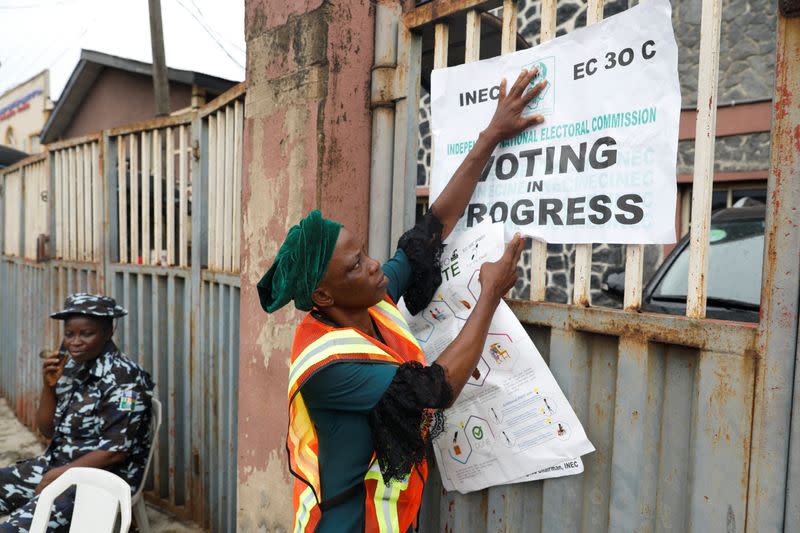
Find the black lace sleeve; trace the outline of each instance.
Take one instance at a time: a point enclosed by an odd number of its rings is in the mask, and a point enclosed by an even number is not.
[[[428,211],[415,227],[403,234],[399,240],[398,247],[403,250],[411,265],[412,274],[410,282],[403,296],[409,312],[415,315],[426,307],[430,302],[436,289],[441,283],[440,257],[443,249],[442,240],[443,225],[432,212]]]
[[[453,392],[445,377],[444,369],[435,363],[427,367],[415,362],[409,362],[400,366],[396,375],[384,394],[369,416],[369,421],[377,458],[384,480],[387,484],[391,479],[402,480],[409,474],[414,466],[420,464],[426,455],[426,440],[431,433],[437,429],[431,425],[443,426],[443,418],[440,411],[435,411],[450,405],[453,398]]]

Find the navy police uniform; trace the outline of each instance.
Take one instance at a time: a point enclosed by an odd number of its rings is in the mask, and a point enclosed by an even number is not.
[[[0,515],[10,514],[8,522],[0,525],[0,532],[28,532],[38,497],[34,490],[49,469],[65,465],[92,451],[125,452],[127,456],[125,460],[112,466],[108,470],[127,481],[135,492],[142,480],[149,450],[151,411],[154,384],[149,374],[119,351],[113,342],[109,342],[97,358],[83,365],[69,359],[55,388],[57,402],[54,417],[54,436],[43,455],[0,469]],[[79,294],[68,297],[64,311],[50,315],[56,318],[77,314],[89,314],[93,316],[121,316],[126,312],[110,298]],[[55,510],[51,513],[49,531],[68,531],[74,500],[74,488],[56,499]]]

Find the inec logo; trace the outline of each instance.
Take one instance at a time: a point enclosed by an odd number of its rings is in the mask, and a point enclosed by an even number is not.
[[[548,83],[544,88],[527,106],[523,114],[527,116],[536,114],[548,115],[554,113],[554,101],[555,62],[553,56],[535,60],[523,67],[527,69],[537,68],[537,74],[531,81],[529,86],[531,88],[541,81],[546,79]]]

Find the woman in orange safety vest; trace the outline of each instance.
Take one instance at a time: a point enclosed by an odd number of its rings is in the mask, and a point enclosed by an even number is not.
[[[515,285],[517,264],[524,242],[516,235],[499,261],[482,265],[480,272],[481,294],[461,332],[432,365],[427,366],[422,351],[395,304],[402,297],[413,315],[427,306],[441,281],[439,261],[443,242],[463,213],[495,145],[543,121],[541,116],[522,117],[525,106],[544,87],[545,81],[530,87],[536,72],[523,70],[507,94],[503,79],[494,116],[437,200],[419,223],[400,238],[396,254],[383,266],[365,254],[363,240],[315,210],[290,230],[274,262],[257,285],[263,309],[271,313],[289,302],[307,313],[297,329],[292,350],[288,389],[289,427],[287,443],[290,470],[295,477],[293,500],[295,514],[293,529],[296,533],[361,532],[406,532],[415,527],[427,473],[426,442],[442,423],[438,410],[452,404],[476,367],[492,316],[503,295]]]

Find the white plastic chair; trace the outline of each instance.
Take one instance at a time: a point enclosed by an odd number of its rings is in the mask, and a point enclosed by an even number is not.
[[[146,512],[146,505],[142,494],[148,475],[154,451],[157,445],[159,432],[162,421],[162,406],[159,400],[154,397],[152,400],[151,417],[150,446],[147,460],[143,476],[140,485],[132,497],[133,511],[137,527],[141,533],[151,533],[149,521]]]
[[[73,485],[77,486],[74,506],[69,532],[82,533],[113,533],[118,511],[121,513],[120,533],[127,533],[131,523],[131,495],[130,486],[125,480],[105,470],[93,468],[75,467],[68,470],[45,488],[40,494],[33,517],[30,533],[46,533],[53,503],[58,496]]]

